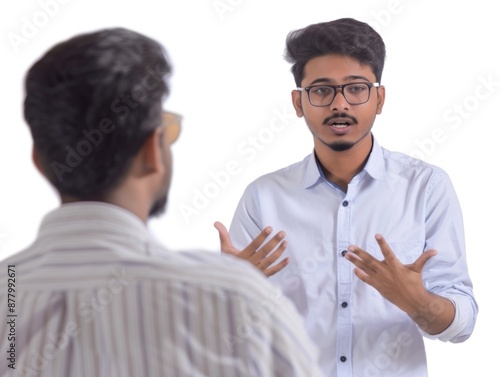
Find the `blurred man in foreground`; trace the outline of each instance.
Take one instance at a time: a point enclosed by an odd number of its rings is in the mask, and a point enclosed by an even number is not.
[[[56,189],[62,205],[45,216],[34,244],[0,263],[2,280],[9,289],[0,291],[2,313],[10,312],[11,324],[0,329],[1,349],[7,351],[8,361],[1,364],[1,376],[190,376],[320,376],[316,363],[316,350],[305,334],[302,320],[292,305],[248,263],[209,252],[168,252],[152,237],[147,227],[147,219],[164,211],[171,177],[171,145],[179,134],[180,117],[162,110],[162,103],[168,93],[166,78],[171,70],[162,47],[154,40],[126,29],[110,29],[77,36],[55,46],[30,68],[26,78],[24,113],[33,137],[33,159],[38,169]],[[264,254],[284,251],[283,232],[267,241],[268,229],[255,238],[246,249]]]

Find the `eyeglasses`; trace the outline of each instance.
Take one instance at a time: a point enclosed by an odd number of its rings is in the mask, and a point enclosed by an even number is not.
[[[303,88],[298,86],[297,90],[307,92],[310,104],[317,107],[323,107],[331,105],[337,93],[337,89],[341,89],[342,94],[347,102],[352,105],[357,105],[365,103],[369,100],[372,87],[379,87],[380,83],[350,83],[342,85],[314,85]]]
[[[162,126],[165,126],[166,132],[166,136],[169,143],[170,144],[174,143],[178,138],[181,130],[181,126],[182,116],[176,113],[164,111],[162,115]]]

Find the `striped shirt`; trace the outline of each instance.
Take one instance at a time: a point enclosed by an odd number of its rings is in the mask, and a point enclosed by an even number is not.
[[[260,376],[322,376],[317,366],[317,350],[305,333],[303,320],[289,301],[248,263],[217,253],[188,251],[184,252],[169,252],[152,237],[145,224],[133,214],[119,207],[104,203],[87,202],[66,204],[46,215],[42,222],[37,239],[30,247],[0,262],[0,274],[3,288],[0,292],[0,309],[4,316],[0,330],[1,357],[0,376],[90,376],[94,377],[161,376]],[[7,288],[10,281],[12,290],[9,297]]]

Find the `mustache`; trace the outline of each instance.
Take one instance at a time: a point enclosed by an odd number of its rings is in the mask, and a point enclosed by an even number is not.
[[[332,115],[324,120],[323,125],[327,125],[337,118],[342,118],[352,120],[350,121],[354,124],[358,124],[358,123],[357,119],[353,116],[344,112],[340,112],[342,113],[336,113]]]

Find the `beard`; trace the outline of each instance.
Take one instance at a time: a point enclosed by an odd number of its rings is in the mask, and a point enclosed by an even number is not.
[[[162,161],[166,169],[164,178],[163,187],[163,193],[159,198],[154,201],[149,211],[149,218],[158,217],[165,213],[167,202],[168,194],[170,186],[172,170],[172,160],[170,150],[166,150],[162,142],[161,146],[162,148]]]
[[[320,138],[315,134],[313,133],[314,136],[318,138],[318,140],[332,150],[336,152],[341,152],[349,150],[371,134],[371,126],[367,131],[356,140],[352,141],[347,141],[343,140],[332,142],[330,143]]]
[[[337,152],[341,152],[346,151],[352,148],[356,143],[350,142],[338,141],[340,142],[329,143],[331,144],[326,144],[330,149]]]
[[[149,218],[159,217],[160,216],[165,213],[167,201],[167,194],[165,194],[165,195],[156,200],[153,204],[149,212]]]

